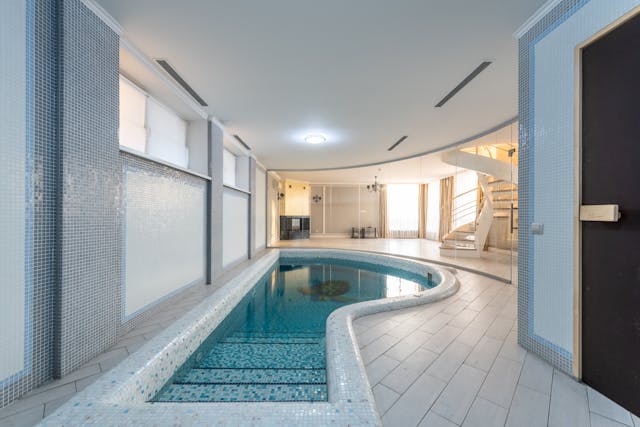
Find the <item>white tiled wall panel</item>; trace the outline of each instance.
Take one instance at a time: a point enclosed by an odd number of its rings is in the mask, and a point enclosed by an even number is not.
[[[0,4],[0,51],[2,55],[0,66],[0,168],[0,262],[0,345],[0,383],[24,369],[25,343],[25,236],[26,144],[26,17],[25,2],[21,0],[3,0]]]
[[[145,171],[132,168],[126,170],[125,185],[125,261],[126,265],[125,290],[125,316],[130,316],[134,313],[185,286],[203,280],[205,272],[205,239],[206,235],[205,210],[205,193],[204,188]]]
[[[544,235],[536,236],[534,246],[534,275],[535,279],[534,298],[534,333],[571,353],[573,342],[573,313],[574,253],[573,208],[578,199],[574,189],[574,168],[575,48],[639,4],[638,0],[591,0],[535,45],[534,136],[534,165],[535,169],[534,192],[534,222],[544,223]]]
[[[255,243],[257,250],[266,246],[266,210],[267,206],[266,193],[266,172],[259,168],[256,168],[255,195],[256,199],[255,216]]]
[[[248,258],[248,195],[231,189],[225,189],[223,196],[223,267],[229,266],[237,262]]]
[[[574,336],[573,309],[575,234],[573,212],[579,202],[575,187],[575,84],[577,47],[640,5],[640,0],[562,0],[522,35],[519,41],[519,195],[520,205],[518,285],[518,325],[519,343],[567,373],[572,373]],[[545,226],[543,235],[532,235],[531,223],[541,223]]]

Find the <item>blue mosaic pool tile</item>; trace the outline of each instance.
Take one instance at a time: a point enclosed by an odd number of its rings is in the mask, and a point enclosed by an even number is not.
[[[299,344],[320,344],[324,339],[324,333],[314,334],[316,333],[303,334],[281,333],[236,333],[220,341],[223,343],[256,343],[267,344],[271,343],[278,344],[286,343]]]
[[[174,384],[286,384],[326,384],[326,371],[323,369],[192,369],[174,380]]]
[[[221,343],[214,347],[204,360],[197,362],[197,368],[278,368],[299,369],[324,368],[326,364],[325,359],[325,344],[302,344],[298,343],[262,344],[253,343],[249,344]]]
[[[255,385],[235,384],[213,385],[181,385],[175,384],[168,387],[153,400],[157,402],[178,402],[182,401],[195,402],[252,402],[302,401],[307,402],[327,400],[327,385],[268,384]]]

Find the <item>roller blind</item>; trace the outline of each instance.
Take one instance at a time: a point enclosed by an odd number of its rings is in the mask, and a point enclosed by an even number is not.
[[[148,133],[147,152],[151,155],[162,159],[183,167],[187,167],[188,161],[186,143],[186,122],[162,105],[151,98],[147,98],[147,113],[146,113]]]
[[[119,117],[120,122],[119,135],[119,141],[120,145],[142,152],[146,152],[146,132],[145,125],[146,103],[146,95],[125,79],[120,78],[119,85],[120,106]]]

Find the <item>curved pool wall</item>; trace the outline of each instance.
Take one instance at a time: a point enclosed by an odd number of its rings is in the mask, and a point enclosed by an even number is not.
[[[361,316],[433,302],[454,294],[459,287],[455,276],[447,269],[410,259],[345,250],[305,249],[279,249],[270,251],[117,366],[81,392],[43,421],[42,425],[113,425],[117,424],[150,425],[176,424],[181,425],[239,424],[324,425],[335,423],[342,425],[379,425],[380,421],[352,325],[353,320]],[[174,373],[223,320],[264,274],[280,259],[299,258],[336,259],[377,264],[425,276],[430,272],[439,286],[412,295],[362,302],[341,307],[328,316],[326,329],[328,402],[301,403],[279,402],[239,403],[147,403]]]

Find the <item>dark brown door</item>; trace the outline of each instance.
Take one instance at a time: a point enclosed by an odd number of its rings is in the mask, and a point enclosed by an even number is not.
[[[583,99],[582,112],[582,205],[618,204],[623,215],[618,222],[582,222],[582,365],[584,382],[637,415],[640,415],[640,15],[626,22],[582,50]]]

